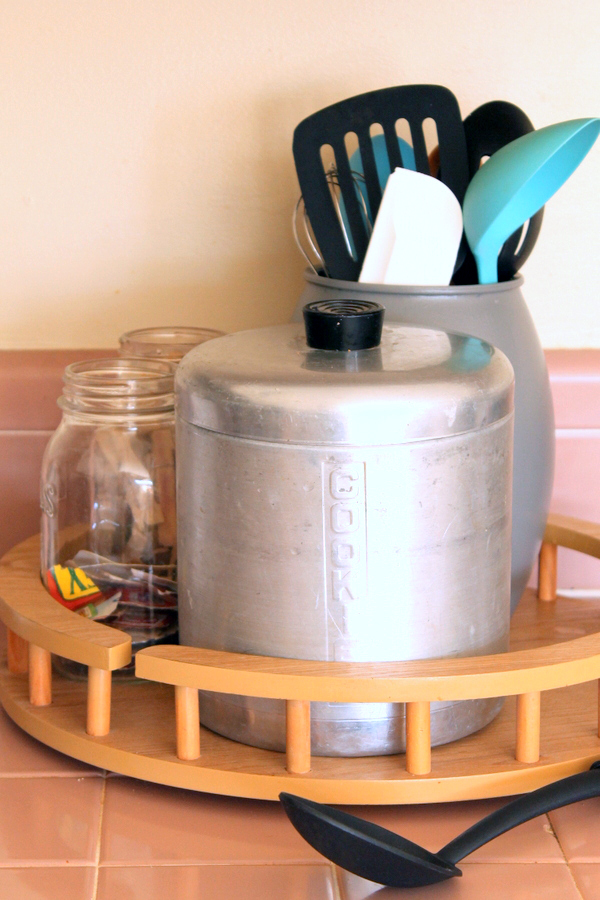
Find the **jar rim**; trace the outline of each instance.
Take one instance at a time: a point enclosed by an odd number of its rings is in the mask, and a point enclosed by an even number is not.
[[[122,357],[110,357],[72,363],[66,367],[63,376],[64,389],[59,404],[63,409],[85,411],[105,409],[113,413],[150,412],[172,409],[174,405],[174,376],[177,365],[167,360],[142,359]]]
[[[130,357],[173,359],[178,360],[193,348],[207,341],[224,336],[225,332],[215,329],[192,326],[158,326],[131,330],[122,334],[119,339],[119,345],[123,354]]]
[[[187,342],[187,338],[201,337],[205,335],[223,336],[225,332],[215,329],[192,326],[160,326],[158,327],[150,327],[130,330],[122,334],[119,339],[120,344],[130,340],[142,339],[150,343],[157,343],[165,339],[169,339],[175,342]]]
[[[116,393],[128,394],[140,392],[147,393],[154,387],[153,382],[157,382],[156,387],[172,390],[175,368],[174,363],[168,360],[152,360],[141,358],[117,357],[109,357],[72,363],[65,368],[63,379],[65,384],[83,388],[102,389]]]

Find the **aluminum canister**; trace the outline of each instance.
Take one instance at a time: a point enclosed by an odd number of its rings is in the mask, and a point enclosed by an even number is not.
[[[510,602],[510,532],[514,378],[510,363],[500,351],[473,337],[398,325],[384,326],[380,346],[348,351],[310,348],[302,324],[292,324],[230,334],[193,349],[180,364],[176,377],[178,513],[178,561],[180,640],[183,644],[250,654],[319,660],[388,661],[479,655],[507,651]],[[351,756],[397,753],[405,748],[404,704],[311,704],[312,752],[318,755]],[[285,702],[206,693],[201,696],[201,720],[205,726],[237,741],[277,750],[285,746]],[[446,743],[484,727],[500,709],[502,699],[432,703],[432,744]]]

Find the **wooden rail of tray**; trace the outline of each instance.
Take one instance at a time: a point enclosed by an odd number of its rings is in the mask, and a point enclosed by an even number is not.
[[[310,701],[345,702],[406,702],[406,771],[413,775],[425,775],[431,771],[430,726],[430,703],[434,702],[517,695],[515,758],[520,763],[536,763],[540,757],[540,699],[543,691],[600,679],[600,632],[557,644],[490,656],[393,663],[332,663],[251,656],[170,645],[153,646],[136,654],[136,674],[146,681],[175,686],[175,746],[178,759],[188,761],[200,759],[200,728],[198,690],[205,690],[285,700],[287,709],[286,762],[288,774],[301,775],[310,771]],[[48,706],[52,700],[51,652],[88,666],[86,733],[97,738],[110,734],[111,672],[131,662],[131,641],[128,635],[65,610],[48,595],[39,579],[39,538],[23,542],[7,554],[0,565],[0,617],[8,627],[8,670],[15,674],[28,672],[30,704],[35,707]],[[549,518],[540,555],[538,594],[541,600],[556,600],[556,546],[564,546],[600,558],[600,525],[554,514]]]
[[[0,618],[8,628],[7,660],[9,670],[14,673],[29,672],[30,701],[33,706],[45,706],[51,704],[51,654],[54,653],[88,666],[87,733],[94,736],[106,735],[110,729],[111,672],[128,664],[132,659],[131,638],[127,634],[77,615],[52,599],[44,587],[39,576],[40,541],[37,535],[18,545],[3,558],[0,568]]]
[[[520,762],[538,762],[540,754],[540,712],[542,691],[590,681],[600,676],[600,632],[556,645],[507,653],[474,657],[386,663],[351,663],[308,661],[254,656],[180,646],[158,645],[137,653],[136,674],[145,679],[175,686],[178,757],[186,760],[200,757],[198,689],[211,691],[285,700],[287,771],[302,775],[310,770],[310,702],[406,702],[406,770],[411,774],[426,774],[431,771],[430,710],[431,701],[453,701],[517,695],[517,716],[515,758]],[[541,600],[556,600],[557,546],[564,546],[600,558],[600,525],[554,514],[549,518],[540,555],[538,595]]]

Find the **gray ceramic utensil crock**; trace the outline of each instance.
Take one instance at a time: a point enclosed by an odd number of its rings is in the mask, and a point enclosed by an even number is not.
[[[269,656],[332,661],[382,661],[482,655],[507,650],[510,615],[510,537],[514,374],[505,355],[477,338],[395,324],[384,326],[380,345],[354,341],[354,317],[372,314],[361,304],[330,304],[311,312],[310,344],[301,325],[292,324],[241,332],[206,343],[186,356],[177,370],[178,564],[180,638],[185,645]],[[405,746],[405,712],[403,703],[317,703],[311,704],[311,745],[315,755],[358,756],[401,752]],[[202,724],[235,740],[277,750],[285,747],[285,701],[201,692]],[[502,698],[431,703],[431,744],[453,741],[486,725],[500,709]],[[316,327],[326,329],[326,343],[313,340]]]
[[[306,269],[305,276],[306,284],[293,317],[293,321],[301,321],[303,306],[313,300],[350,298],[380,302],[386,309],[386,323],[393,321],[473,335],[497,347],[507,355],[515,370],[515,431],[514,442],[512,564],[511,608],[513,612],[527,584],[540,547],[549,508],[553,481],[555,440],[553,407],[546,364],[541,344],[521,290],[523,278],[519,276],[508,282],[490,284],[440,287],[416,287],[357,283],[316,276]]]
[[[314,275],[307,269],[304,274],[306,284],[294,313],[293,321],[301,321],[304,305],[314,300],[333,300],[347,298],[376,301],[386,307],[386,321],[471,334],[497,347],[507,355],[515,372],[515,440],[513,470],[512,565],[511,610],[515,609],[525,589],[538,554],[547,519],[554,474],[554,412],[546,362],[537,332],[521,291],[523,276],[498,284],[439,287],[417,287],[375,284],[362,284]]]

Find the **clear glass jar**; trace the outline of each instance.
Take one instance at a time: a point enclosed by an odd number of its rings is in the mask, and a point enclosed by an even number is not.
[[[131,634],[134,651],[153,644],[177,642],[174,380],[175,365],[167,361],[117,358],[86,361],[70,365],[65,369],[63,393],[58,403],[64,414],[44,453],[41,476],[41,576],[46,589],[66,607]],[[76,663],[56,659],[57,669],[70,676],[85,676],[86,668]],[[134,664],[114,674],[134,676]]]
[[[159,327],[140,329],[124,333],[119,339],[120,349],[121,354],[128,357],[149,358],[162,358],[179,362],[185,354],[198,345],[212,339],[222,336],[226,333],[212,329],[182,326],[173,327]]]

